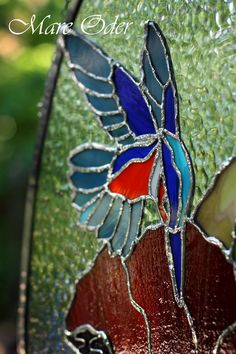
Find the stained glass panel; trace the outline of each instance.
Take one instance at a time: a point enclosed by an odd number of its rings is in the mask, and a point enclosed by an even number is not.
[[[27,339],[27,353],[72,353],[76,351],[88,353],[100,350],[104,353],[195,353],[232,352],[235,348],[234,334],[236,314],[235,304],[236,288],[232,265],[235,251],[234,221],[236,216],[234,198],[231,188],[234,183],[234,160],[217,178],[210,191],[206,193],[222,163],[235,154],[234,97],[235,88],[234,63],[235,11],[233,2],[173,1],[146,2],[133,0],[118,2],[84,0],[74,25],[80,29],[82,21],[99,10],[105,24],[109,24],[117,13],[120,22],[130,22],[127,32],[113,35],[102,32],[92,36],[73,33],[60,38],[58,53],[66,50],[59,69],[42,156],[33,223],[26,324],[27,331],[21,338],[20,346],[23,351],[23,338]],[[71,188],[75,189],[74,200],[71,196]],[[66,180],[69,172],[72,186]],[[70,173],[67,163],[69,155]]]

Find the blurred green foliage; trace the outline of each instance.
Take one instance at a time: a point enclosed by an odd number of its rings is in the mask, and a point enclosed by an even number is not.
[[[56,0],[17,0],[13,1],[7,0],[0,0],[0,295],[0,343],[3,323],[14,322],[16,317],[18,278],[20,259],[21,239],[25,197],[28,175],[30,171],[37,126],[38,105],[43,94],[45,78],[52,59],[56,37],[52,35],[45,36],[28,32],[20,36],[12,35],[8,29],[9,22],[14,18],[21,18],[28,23],[33,13],[37,15],[36,22],[40,22],[46,15],[51,14],[52,22],[62,21],[64,3]]]

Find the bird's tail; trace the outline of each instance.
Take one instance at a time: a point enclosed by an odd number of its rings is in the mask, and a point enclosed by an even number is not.
[[[166,247],[167,255],[169,266],[171,277],[173,288],[175,298],[179,306],[182,306],[183,302],[183,296],[184,274],[184,251],[185,247],[184,242],[184,229],[180,230],[182,231],[172,232],[168,230],[166,233]]]

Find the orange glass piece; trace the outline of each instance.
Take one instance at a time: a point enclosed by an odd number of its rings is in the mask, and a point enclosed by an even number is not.
[[[113,179],[109,185],[110,191],[114,193],[120,194],[131,200],[141,196],[149,195],[148,187],[150,175],[153,165],[156,153],[155,151],[149,159],[143,162],[136,162],[132,163],[123,171],[115,178]]]

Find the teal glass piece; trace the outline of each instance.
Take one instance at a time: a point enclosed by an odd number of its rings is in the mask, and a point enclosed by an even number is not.
[[[122,206],[122,200],[119,198],[117,198],[113,203],[113,204],[107,216],[104,221],[103,225],[99,228],[98,233],[98,238],[101,239],[109,239],[113,234],[120,218],[120,213]]]
[[[128,203],[126,202],[125,201],[123,208],[121,217],[116,231],[112,239],[111,243],[111,247],[114,252],[114,253],[119,254],[119,251],[121,254],[122,249],[126,239],[127,234],[129,230],[130,220],[131,209]]]
[[[157,123],[157,126],[160,127],[162,126],[162,114],[161,107],[156,104],[153,99],[149,96],[147,96],[149,104],[150,104],[150,107],[153,114]]]
[[[151,63],[156,74],[156,75],[164,86],[167,82],[169,78],[169,70],[168,65],[166,59],[166,49],[163,44],[163,41],[160,36],[157,32],[155,28],[151,26],[148,27],[147,42],[146,47],[148,51],[150,58]]]
[[[93,107],[94,108],[100,112],[108,112],[117,111],[118,109],[118,107],[116,101],[112,98],[104,98],[93,96],[88,94],[86,95],[87,97],[89,102]]]
[[[123,136],[129,133],[129,131],[127,127],[125,126],[123,126],[119,128],[114,130],[110,131],[111,136],[115,138]]]
[[[162,99],[163,89],[162,85],[158,82],[152,67],[151,68],[150,62],[148,58],[148,55],[146,51],[144,51],[142,61],[143,68],[144,74],[144,82],[149,91],[151,95],[156,101],[157,103],[161,105]]]
[[[91,74],[101,77],[108,78],[111,71],[110,65],[105,57],[101,53],[93,49],[89,43],[89,41],[84,38],[80,37],[76,37],[73,35],[67,35],[65,42],[65,46],[69,53],[70,57],[72,63],[80,65],[82,69]]]
[[[108,194],[104,194],[106,195],[102,196],[99,202],[96,206],[96,209],[90,219],[88,223],[88,226],[96,227],[96,226],[100,225],[102,221],[103,221],[109,210],[110,206],[112,202],[112,197]]]
[[[93,172],[89,173],[75,172],[70,177],[73,184],[76,188],[85,189],[91,189],[100,187],[106,182],[107,176],[107,171],[103,171],[101,172],[97,172],[99,173]]]
[[[86,223],[91,214],[96,206],[96,205],[98,202],[98,200],[97,200],[90,205],[82,212],[81,213],[79,219],[79,221],[82,225]]]
[[[124,122],[124,117],[120,114],[116,114],[118,115],[103,116],[100,118],[104,126],[107,127]]]
[[[181,176],[182,183],[181,186],[181,202],[182,200],[181,216],[179,221],[179,225],[181,226],[183,222],[184,215],[186,214],[186,209],[190,195],[191,191],[191,181],[192,175],[191,177],[190,163],[187,159],[186,156],[186,152],[184,152],[183,147],[180,141],[174,138],[170,135],[166,134],[167,141],[168,141],[172,149],[173,149],[174,161],[176,165],[180,172]]]
[[[93,147],[95,148],[87,148],[77,153],[73,154],[74,155],[70,158],[70,162],[77,167],[87,168],[96,167],[100,167],[106,165],[110,163],[114,155],[113,152],[97,148]]]
[[[124,257],[126,257],[128,256],[137,237],[139,230],[139,226],[140,226],[138,221],[141,219],[143,210],[143,202],[141,201],[138,202],[133,204],[132,203],[131,207],[130,226],[128,235],[127,240],[122,252]]]
[[[75,69],[74,72],[76,79],[85,87],[90,90],[97,92],[101,94],[111,94],[113,89],[112,85],[107,82],[102,81],[98,79],[94,79],[94,78],[84,73],[80,70],[79,69]]]
[[[85,194],[80,192],[78,193],[77,193],[73,201],[74,205],[75,204],[79,207],[83,207],[87,202],[94,198],[97,194],[97,192],[92,193],[88,194]]]
[[[122,140],[121,141],[120,143],[123,145],[128,145],[134,143],[134,138],[131,136],[129,136],[129,137]]]

